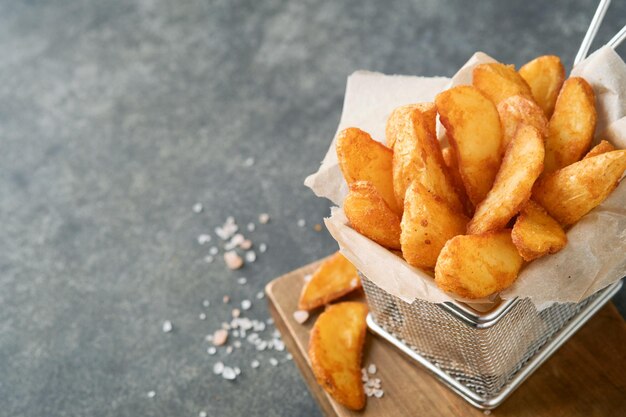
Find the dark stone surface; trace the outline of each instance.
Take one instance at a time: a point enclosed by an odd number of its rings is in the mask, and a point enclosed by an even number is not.
[[[542,0],[471,2],[433,1],[305,1],[140,1],[33,0],[0,2],[0,416],[196,416],[203,409],[211,416],[289,416],[320,415],[291,361],[271,368],[264,352],[260,370],[252,371],[248,363],[257,355],[246,345],[225,359],[245,371],[236,383],[227,383],[210,372],[216,358],[207,355],[203,337],[228,318],[229,310],[221,305],[222,296],[230,293],[234,304],[247,297],[256,301],[250,316],[267,318],[265,303],[253,298],[269,279],[329,253],[336,248],[328,235],[310,229],[328,213],[328,204],[301,186],[305,176],[316,169],[339,120],[346,75],[360,68],[392,73],[450,76],[476,49],[518,65],[539,54],[556,53],[569,65],[595,8],[589,1],[547,2]],[[227,273],[220,258],[210,265],[202,261],[209,248],[194,241],[199,233],[210,231],[232,214],[242,226],[263,211],[271,214],[272,222],[250,234],[255,243],[268,242],[269,251],[239,273]],[[626,3],[615,2],[597,39],[608,40],[624,22]],[[168,318],[175,324],[172,334],[161,333],[161,322]],[[190,209],[197,200],[206,210],[197,216]],[[624,314],[626,305],[623,291],[616,300]],[[241,166],[248,156],[257,161],[251,168]],[[236,285],[238,276],[248,276],[248,285]],[[298,218],[307,219],[307,228],[297,227]],[[205,297],[213,303],[207,310],[200,304]],[[205,322],[197,318],[203,309],[209,315]],[[148,390],[156,390],[156,398],[147,399]]]

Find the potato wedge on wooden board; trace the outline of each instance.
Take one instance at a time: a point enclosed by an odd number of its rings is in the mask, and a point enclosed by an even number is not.
[[[411,265],[419,268],[432,269],[435,265],[440,252],[446,242],[451,238],[464,232],[469,219],[458,211],[451,208],[443,201],[429,192],[420,182],[414,181],[406,192],[404,211],[401,224],[401,241],[403,257]]]
[[[324,261],[312,275],[310,280],[303,286],[297,307],[301,310],[311,310],[327,304],[361,287],[361,284],[356,267],[339,252],[335,252],[331,257]]]
[[[566,227],[573,224],[603,201],[617,186],[626,168],[626,150],[618,150],[608,152],[589,158],[580,161],[547,175],[539,180],[533,191],[533,199],[545,208],[548,213],[562,225]]]
[[[520,125],[507,149],[493,186],[483,201],[477,206],[474,216],[467,226],[467,234],[480,234],[501,229],[516,215],[531,195],[533,186],[543,169],[544,151],[544,143],[540,132],[535,128],[529,125]]]
[[[530,88],[535,101],[542,109],[546,117],[550,118],[553,112],[558,95],[565,79],[565,70],[558,56],[550,55],[544,55],[536,58],[522,66],[518,71],[520,75],[526,82]]]
[[[546,140],[548,121],[544,114],[543,110],[533,101],[521,96],[512,96],[501,101],[497,107],[503,131],[502,150],[503,155],[508,145],[511,141],[517,130],[520,125],[525,124],[535,127],[540,132],[542,139]]]
[[[546,151],[544,173],[550,173],[580,160],[589,149],[595,130],[597,117],[595,105],[595,96],[592,88],[583,78],[573,77],[565,81],[557,99],[554,112],[549,122],[546,143]]]
[[[393,149],[399,131],[401,131],[408,120],[408,114],[412,113],[415,110],[419,110],[424,116],[426,122],[426,126],[432,134],[436,137],[436,118],[437,112],[434,103],[415,103],[396,108],[390,115],[387,121],[385,130],[386,144],[390,149]]]
[[[412,182],[417,179],[434,194],[442,198],[455,209],[462,210],[463,206],[450,177],[442,155],[439,143],[431,131],[434,127],[431,112],[432,104],[425,113],[420,107],[413,107],[410,111],[402,112],[405,119],[400,122],[402,128],[398,130],[393,150],[393,165],[392,163],[394,189],[397,203],[403,206],[406,191]]]
[[[443,290],[457,295],[461,297],[473,299],[487,297],[512,285],[517,277],[523,261],[511,239],[511,229],[506,229],[501,231],[488,233],[483,235],[465,235],[457,236],[448,241],[440,253],[435,269],[435,282]]]
[[[366,332],[366,318],[368,310],[365,303],[357,302],[344,302],[331,305],[320,315],[314,325],[310,336],[308,353],[313,372],[318,382],[336,401],[352,410],[361,410],[365,405],[366,399],[361,379],[361,363]]]
[[[336,143],[336,151],[340,168],[346,181],[349,185],[357,181],[367,181],[373,184],[376,189],[391,209],[396,213],[401,214],[401,207],[397,204],[393,190],[392,169],[392,162],[393,154],[392,150],[371,138],[369,134],[357,128],[348,128],[339,133]]]
[[[595,146],[585,155],[583,159],[590,158],[594,156],[600,155],[600,154],[616,150],[616,148],[609,142],[605,140],[603,140]]]
[[[499,63],[484,63],[476,66],[473,71],[473,85],[481,91],[496,105],[506,98],[517,95],[533,100],[531,89],[521,76],[515,70],[514,65],[507,65]]]
[[[522,209],[514,224],[511,234],[512,240],[522,258],[528,262],[548,254],[552,254],[561,250],[567,243],[567,237],[564,231],[557,221],[550,216],[542,206],[530,199]]]
[[[350,226],[358,232],[383,246],[392,249],[400,249],[400,217],[394,212],[390,208],[378,191],[371,183],[364,181],[358,181],[351,184],[349,192],[344,201],[343,209],[350,223]]]
[[[474,206],[481,202],[490,190],[499,168],[501,160],[501,151],[502,133],[499,116],[495,105],[482,93],[477,88],[470,86],[458,86],[440,93],[435,100],[442,124],[446,129],[450,143],[457,157],[459,171],[468,197]]]

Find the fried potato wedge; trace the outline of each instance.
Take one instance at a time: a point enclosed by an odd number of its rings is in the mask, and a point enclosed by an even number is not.
[[[391,249],[400,249],[400,218],[397,214],[393,212],[374,186],[370,183],[365,181],[358,181],[349,185],[350,189],[348,194],[344,201],[343,209],[353,229],[381,245]]]
[[[423,114],[426,122],[426,126],[432,135],[436,137],[436,120],[437,110],[433,103],[415,103],[396,108],[390,115],[387,121],[385,133],[387,147],[393,149],[398,134],[404,127],[405,123],[409,120],[408,115],[412,113],[413,111],[418,110]]]
[[[299,310],[311,310],[327,304],[361,287],[361,284],[356,267],[339,252],[336,252],[319,266],[310,279],[304,286],[301,292],[298,304]]]
[[[533,100],[531,89],[521,76],[515,70],[514,65],[507,65],[499,63],[488,63],[477,65],[473,71],[473,85],[482,92],[496,105],[506,98],[517,95]]]
[[[583,78],[573,77],[564,82],[557,100],[554,112],[549,122],[548,133],[546,140],[545,173],[550,173],[580,160],[588,149],[593,138],[597,117],[595,105],[595,96],[592,88]]]
[[[315,323],[311,332],[308,352],[313,372],[318,382],[336,401],[352,410],[359,410],[363,408],[366,400],[361,378],[361,364],[363,349],[366,333],[366,323],[367,307],[365,303],[357,302],[343,302],[329,306],[320,316]]]
[[[522,209],[514,224],[511,234],[512,240],[522,258],[528,262],[541,257],[547,254],[552,254],[561,250],[567,244],[567,237],[564,231],[557,221],[552,218],[541,206],[530,199]]]
[[[546,140],[548,121],[544,114],[543,110],[533,101],[521,96],[512,96],[501,101],[497,107],[503,131],[502,150],[503,155],[508,145],[511,141],[517,130],[520,125],[525,124],[535,127],[540,132],[542,139]]]
[[[591,158],[591,157],[599,155],[603,153],[604,153],[616,150],[616,148],[609,142],[605,140],[603,140],[595,146],[585,155],[583,159]]]
[[[402,127],[398,132],[393,150],[393,183],[397,204],[404,205],[405,192],[412,182],[417,179],[434,194],[442,198],[455,209],[462,210],[463,206],[450,177],[442,155],[440,146],[433,131],[434,127],[431,111],[434,106],[431,102],[421,107],[415,107],[411,110],[403,113],[406,119],[401,121]],[[427,109],[425,113],[423,108]]]
[[[533,191],[533,199],[545,208],[550,215],[565,227],[573,224],[603,201],[617,186],[626,168],[626,150],[615,150],[579,161],[543,177],[538,182]]]
[[[480,234],[504,228],[511,218],[517,214],[522,206],[531,196],[533,185],[543,170],[544,150],[544,144],[541,135],[537,129],[528,125],[520,125],[507,149],[501,166],[493,186],[483,201],[477,206],[474,216],[467,227],[468,234]]]
[[[459,170],[457,158],[453,147],[449,146],[442,150],[442,156],[447,167],[449,176],[463,205],[465,214],[472,216],[474,211],[474,207],[468,198],[465,189]]]
[[[393,154],[392,150],[371,138],[369,134],[357,128],[348,128],[339,133],[336,144],[336,150],[340,168],[348,185],[361,180],[371,182],[390,208],[396,213],[401,214],[401,208],[396,201],[393,188],[392,171],[392,162]]]
[[[465,235],[457,236],[448,241],[440,253],[435,269],[435,282],[443,290],[457,295],[461,297],[473,299],[486,297],[509,287],[517,277],[523,261],[511,239],[511,229],[506,229],[501,231],[489,233],[482,235]]]
[[[477,88],[470,86],[458,86],[438,94],[435,101],[441,121],[447,131],[448,137],[456,155],[460,174],[468,197],[474,206],[481,202],[490,190],[499,168],[501,160],[501,150],[502,134],[499,116],[495,105],[482,93]]]
[[[544,55],[536,58],[522,66],[518,71],[520,75],[526,82],[530,88],[535,101],[542,109],[546,117],[550,118],[553,112],[558,95],[565,79],[565,70],[558,56],[550,55]]]
[[[404,211],[401,224],[401,241],[403,257],[411,265],[419,268],[432,269],[435,265],[440,252],[446,242],[451,238],[464,232],[469,219],[458,211],[451,208],[443,201],[429,192],[420,182],[414,181],[406,192]]]

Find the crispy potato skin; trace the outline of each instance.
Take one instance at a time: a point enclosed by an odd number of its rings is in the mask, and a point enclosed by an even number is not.
[[[476,66],[473,71],[473,85],[481,91],[496,105],[506,98],[517,95],[533,100],[531,89],[521,76],[515,70],[514,66],[497,63],[488,63]]]
[[[474,215],[467,228],[468,234],[480,234],[504,228],[511,218],[516,215],[531,195],[533,185],[543,170],[544,150],[544,144],[540,132],[534,127],[521,124],[507,149],[501,166],[493,186],[486,197],[477,207]]]
[[[597,118],[595,103],[595,96],[592,88],[583,78],[573,77],[564,82],[557,100],[554,112],[549,122],[546,142],[545,173],[550,173],[580,160],[589,148],[594,134]]]
[[[339,133],[336,144],[336,151],[340,168],[348,185],[360,180],[371,182],[388,205],[396,213],[401,215],[402,208],[397,204],[393,188],[392,171],[392,165],[393,151],[382,144],[372,139],[369,134],[357,128],[348,128]]]
[[[520,125],[525,124],[535,127],[540,133],[543,140],[547,137],[547,131],[548,121],[544,114],[543,110],[533,101],[521,96],[512,96],[501,101],[497,107],[503,131],[502,151],[503,155],[508,145],[511,141]]]
[[[461,297],[473,299],[487,297],[510,286],[517,277],[523,261],[512,241],[510,228],[501,231],[489,233],[482,235],[463,235],[454,237],[446,243],[439,256],[435,269],[435,282],[443,290],[457,295]]]
[[[473,216],[474,207],[468,198],[465,189],[459,170],[457,158],[453,147],[449,146],[442,150],[442,156],[447,167],[450,180],[451,180],[463,205],[464,209],[463,211],[466,215]]]
[[[371,183],[364,181],[358,181],[351,184],[349,192],[344,201],[343,209],[353,229],[381,245],[391,249],[400,249],[400,217],[390,209],[375,187]]]
[[[435,100],[441,121],[447,131],[448,137],[456,155],[460,174],[468,197],[474,207],[481,202],[492,187],[501,162],[501,150],[502,134],[499,116],[495,105],[482,93],[473,86],[458,86],[440,93]]]
[[[417,179],[434,194],[442,198],[455,209],[462,210],[463,206],[450,177],[442,155],[439,143],[433,133],[434,125],[431,111],[435,106],[431,103],[426,103],[420,107],[416,106],[410,111],[402,113],[407,118],[401,122],[402,128],[398,132],[393,150],[393,161],[392,165],[394,190],[397,202],[403,206],[406,190],[413,181]],[[426,114],[422,108],[427,108]]]
[[[390,115],[387,121],[385,130],[386,144],[388,148],[393,149],[398,135],[404,128],[404,126],[409,119],[409,115],[417,110],[423,114],[426,124],[426,126],[431,134],[436,137],[436,120],[437,110],[433,103],[415,103],[396,108]]]
[[[542,109],[546,117],[550,118],[553,113],[558,95],[565,79],[565,70],[559,57],[552,55],[545,55],[534,59],[521,67],[518,72],[529,86],[535,101]]]
[[[469,219],[459,212],[451,208],[437,197],[433,195],[419,182],[415,180],[407,191],[404,212],[401,224],[401,241],[403,257],[411,265],[419,268],[430,269],[434,268],[441,249],[449,239],[464,232]]]
[[[366,400],[361,378],[361,372],[360,367],[366,332],[366,323],[367,307],[365,303],[357,302],[343,302],[328,307],[319,317],[315,323],[311,332],[308,352],[313,372],[318,382],[336,401],[352,410],[361,410],[365,405]]]
[[[543,206],[552,217],[565,227],[573,224],[603,201],[617,186],[621,177],[626,169],[626,150],[617,150],[608,152],[582,160],[543,177],[538,182],[533,191],[533,199]]]
[[[616,150],[616,148],[609,142],[605,140],[603,140],[595,146],[585,155],[583,159],[585,159],[593,157],[601,154],[604,153]]]
[[[552,254],[561,250],[567,243],[567,236],[557,221],[552,218],[540,205],[530,199],[527,204],[523,207],[515,222],[514,226],[511,233],[512,240],[522,258],[528,262],[541,257],[547,254]]]
[[[311,310],[327,304],[345,295],[358,288],[361,288],[361,284],[356,267],[338,251],[319,266],[310,279],[304,286],[301,292],[298,307],[301,310]]]

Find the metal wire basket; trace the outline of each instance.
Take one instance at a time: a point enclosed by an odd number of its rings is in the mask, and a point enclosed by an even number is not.
[[[370,329],[387,340],[435,374],[439,379],[473,405],[482,409],[494,409],[581,326],[621,288],[621,280],[579,303],[555,304],[539,312],[527,298],[504,301],[488,312],[480,312],[462,303],[456,302],[439,304],[416,300],[410,304],[397,297],[390,295],[361,274],[362,281],[370,311],[367,321]]]

